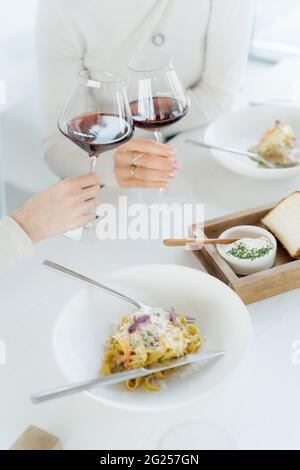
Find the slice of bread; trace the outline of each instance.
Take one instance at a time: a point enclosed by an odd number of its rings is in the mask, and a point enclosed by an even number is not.
[[[282,244],[289,253],[292,258],[300,258],[300,191],[293,193],[284,199],[263,218],[262,222],[274,235]]]

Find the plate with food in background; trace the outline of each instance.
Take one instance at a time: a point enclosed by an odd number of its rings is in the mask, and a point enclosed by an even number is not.
[[[278,106],[266,105],[264,106],[248,107],[244,109],[228,113],[215,120],[207,129],[205,135],[205,143],[252,153],[261,157],[272,165],[278,165],[280,168],[268,168],[262,163],[256,161],[250,157],[213,149],[211,151],[216,160],[225,167],[232,171],[246,176],[263,179],[279,179],[297,176],[300,172],[300,114],[298,108],[290,106]]]

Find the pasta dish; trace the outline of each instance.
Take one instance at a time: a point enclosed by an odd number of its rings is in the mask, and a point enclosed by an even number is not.
[[[173,308],[170,312],[157,308],[147,312],[139,311],[133,315],[123,317],[120,323],[113,334],[108,338],[107,347],[102,366],[101,372],[104,376],[119,372],[131,370],[156,364],[186,355],[198,351],[202,342],[198,328],[195,324],[189,323],[184,315],[178,315]],[[151,374],[145,377],[133,379],[126,382],[127,389],[131,391],[142,385],[149,391],[160,391],[159,380],[165,378],[173,369]]]

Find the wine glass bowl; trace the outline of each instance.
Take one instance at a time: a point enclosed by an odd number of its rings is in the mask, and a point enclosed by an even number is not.
[[[130,108],[127,97],[125,81],[123,77],[112,73],[96,71],[82,72],[76,83],[71,96],[60,116],[58,122],[58,126],[63,135],[69,139],[87,153],[90,158],[90,171],[94,171],[96,159],[99,155],[124,143],[132,137],[134,128]]]
[[[127,82],[127,88],[133,120],[136,127],[148,130],[158,131],[162,128],[175,123],[184,117],[187,113],[189,105],[189,98],[184,88],[181,84],[174,69],[171,59],[167,54],[146,54],[132,60],[128,65],[129,72]]]

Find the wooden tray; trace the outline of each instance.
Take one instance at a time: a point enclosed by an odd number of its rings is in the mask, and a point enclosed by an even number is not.
[[[288,253],[278,241],[278,249],[276,262],[273,268],[247,276],[242,276],[236,275],[228,264],[219,254],[215,246],[206,245],[201,250],[194,250],[195,254],[200,260],[207,272],[219,279],[231,287],[241,298],[247,304],[248,304],[300,287],[300,260],[296,260],[290,257]],[[223,231],[234,226],[241,225],[251,225],[262,226],[261,220],[276,204],[272,204],[267,206],[256,208],[207,221],[204,225],[204,232],[206,237],[211,238],[217,238]],[[197,225],[193,225],[192,230],[197,230]]]

